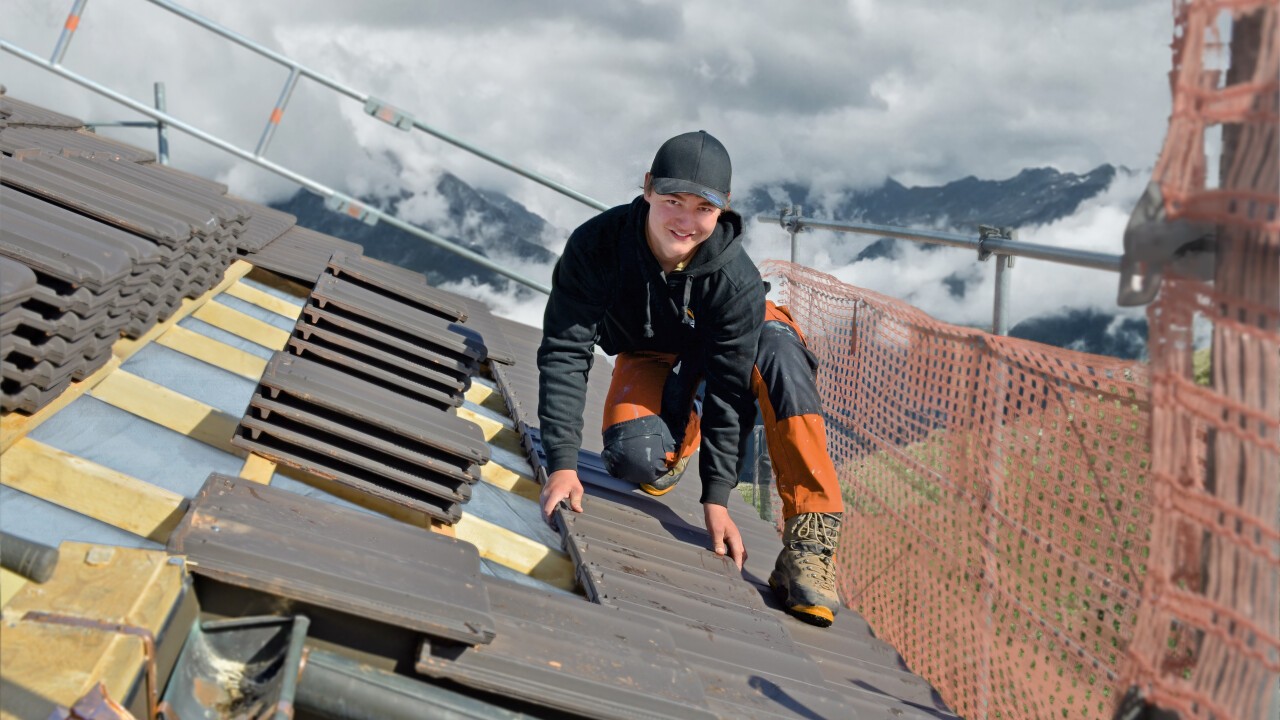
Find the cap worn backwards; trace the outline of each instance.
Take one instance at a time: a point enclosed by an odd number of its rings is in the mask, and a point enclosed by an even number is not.
[[[651,165],[652,187],[657,194],[691,193],[701,196],[722,210],[727,208],[730,193],[731,165],[727,151],[717,139],[702,130],[679,135],[668,140],[659,149]]]

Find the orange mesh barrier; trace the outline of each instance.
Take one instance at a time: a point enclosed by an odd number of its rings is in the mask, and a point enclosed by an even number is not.
[[[967,717],[1105,717],[1114,705],[1125,650],[1132,636],[1152,517],[1147,439],[1150,414],[1147,369],[1139,363],[1068,351],[939,322],[906,303],[849,285],[808,268],[772,261],[761,270],[774,281],[821,361],[819,384],[828,423],[828,442],[848,508],[837,559],[841,593],[959,713]]]
[[[837,560],[842,595],[965,717],[1111,718],[1128,689],[1187,718],[1280,718],[1280,315],[1280,5],[1275,0],[1175,3],[1174,111],[1156,174],[1170,217],[1219,224],[1215,283],[1169,278],[1149,310],[1151,366],[1082,354],[940,323],[905,303],[848,285],[810,269],[776,261],[764,265],[819,356],[829,444],[848,507]],[[1214,48],[1220,12],[1232,12],[1231,70],[1225,76],[1205,69],[1204,55]],[[1220,187],[1205,188],[1204,130],[1224,124]],[[1194,337],[1212,331],[1212,367],[1207,387],[1194,381]]]
[[[1169,132],[1153,178],[1161,184],[1169,217],[1218,224],[1217,271],[1213,284],[1180,280],[1166,281],[1149,312],[1153,396],[1153,493],[1157,505],[1148,573],[1141,589],[1142,602],[1124,676],[1154,703],[1188,718],[1280,718],[1280,453],[1280,123],[1280,6],[1274,1],[1176,2],[1178,29],[1174,44],[1173,107]],[[1192,345],[1197,327],[1212,331],[1212,369],[1208,388],[1194,383]],[[1223,145],[1218,188],[1207,188],[1203,137],[1214,125],[1222,125]],[[1205,67],[1219,45],[1217,35],[1225,12],[1232,18],[1229,70],[1225,74]]]

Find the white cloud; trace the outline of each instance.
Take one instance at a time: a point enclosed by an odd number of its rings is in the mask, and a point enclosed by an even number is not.
[[[1167,73],[1172,22],[1167,6],[1148,2],[987,2],[941,5],[914,0],[806,5],[802,10],[760,0],[738,3],[730,13],[720,3],[659,0],[648,2],[552,3],[516,8],[507,3],[428,4],[312,2],[235,3],[189,0],[191,9],[367,93],[389,100],[444,130],[612,203],[629,197],[662,138],[698,126],[719,135],[735,155],[739,187],[787,178],[823,179],[843,186],[877,184],[888,175],[910,184],[936,184],[970,174],[993,178],[1044,165],[1077,172],[1107,162],[1145,168],[1154,161],[1168,113]],[[67,66],[149,101],[152,80],[166,81],[171,110],[252,149],[284,81],[286,69],[219,40],[143,0],[96,0],[88,5],[66,61]],[[561,226],[571,226],[591,211],[427,136],[409,137],[364,115],[358,104],[303,81],[269,155],[329,183],[345,185],[363,157],[428,155],[467,181],[512,193]],[[5,54],[0,61],[10,92],[69,112],[101,118],[124,114],[106,102]],[[66,12],[46,0],[11,1],[5,37],[42,55],[52,48]],[[175,161],[225,175],[233,163],[186,141],[175,144]]]
[[[800,233],[798,244],[798,261],[851,284],[905,300],[937,318],[952,323],[990,328],[994,298],[994,259],[979,263],[976,252],[947,247],[929,247],[899,240],[896,256],[855,261],[858,254],[876,240],[875,236],[844,235],[826,231]],[[1036,316],[1059,313],[1068,308],[1090,308],[1133,318],[1144,314],[1145,308],[1118,308],[1115,303],[1118,274],[1021,258],[1016,259],[1010,278],[1010,326]],[[1147,182],[1143,174],[1120,171],[1106,191],[1082,203],[1074,214],[1051,223],[1019,229],[1018,240],[1042,245],[1120,255],[1123,251],[1123,232],[1130,213]],[[751,221],[746,249],[757,262],[767,259],[790,259],[789,236],[774,222]],[[944,280],[954,274],[968,283],[963,297],[954,297]]]
[[[767,0],[725,4],[671,0],[522,3],[418,3],[332,0],[243,3],[185,0],[190,9],[355,88],[391,102],[430,124],[611,204],[633,197],[658,143],[679,131],[706,128],[724,140],[735,160],[735,188],[792,179],[808,181],[818,192],[877,185],[889,176],[909,185],[936,185],[967,175],[1004,179],[1024,168],[1050,166],[1077,173],[1104,163],[1149,168],[1167,128],[1172,17],[1166,3],[1090,0],[937,2],[856,0],[789,7]],[[149,104],[153,80],[165,81],[172,113],[247,148],[254,148],[288,71],[142,0],[95,0],[88,4],[65,65]],[[471,184],[506,192],[565,231],[593,214],[591,210],[425,134],[401,132],[367,116],[358,102],[302,81],[267,156],[351,195],[407,180],[420,198],[406,210],[426,217],[438,214],[426,193],[444,168]],[[961,251],[904,249],[904,258],[845,265],[865,244],[826,245],[818,234],[804,236],[806,259],[852,282],[911,299],[939,317],[972,324],[990,322],[991,269]],[[1014,320],[1068,305],[1114,308],[1114,275],[1021,260],[1013,272]],[[1,52],[0,79],[14,96],[88,119],[130,119],[124,108]],[[1058,224],[1023,230],[1023,240],[1117,252],[1130,190],[1119,186]],[[171,134],[173,162],[182,169],[228,181],[239,194],[267,201],[292,193],[291,183],[243,165],[199,141]],[[39,54],[50,52],[72,2],[9,0],[3,37]],[[958,301],[940,282],[956,270],[983,280]],[[103,130],[137,145],[151,144],[143,130]]]

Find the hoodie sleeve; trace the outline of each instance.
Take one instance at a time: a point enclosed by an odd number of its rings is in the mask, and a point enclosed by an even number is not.
[[[704,348],[707,386],[701,428],[703,434],[700,473],[703,480],[702,503],[725,505],[731,490],[736,486],[741,462],[741,450],[755,418],[754,401],[750,385],[764,312],[765,294],[763,283],[757,280],[740,289],[722,306],[715,331]]]
[[[598,329],[606,311],[612,283],[607,277],[606,269],[617,265],[597,256],[601,244],[589,226],[585,225],[574,232],[553,271],[552,288],[544,314],[543,337],[537,356],[539,372],[539,418],[543,449],[546,454],[549,472],[565,469],[576,469],[581,440],[588,373],[593,364],[593,347],[599,335]]]

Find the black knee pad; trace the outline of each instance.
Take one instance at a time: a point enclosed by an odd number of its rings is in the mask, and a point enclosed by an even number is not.
[[[821,399],[817,392],[815,381],[818,364],[817,359],[791,327],[780,321],[764,322],[761,333],[756,361],[756,366],[766,387],[768,396],[777,418],[781,419],[809,414],[820,414],[822,410]]]
[[[667,453],[674,452],[674,442],[669,431],[661,420],[654,415],[626,421],[606,428],[603,437],[604,445],[601,457],[608,473],[612,476],[638,485],[651,482],[668,471],[666,460]]]

